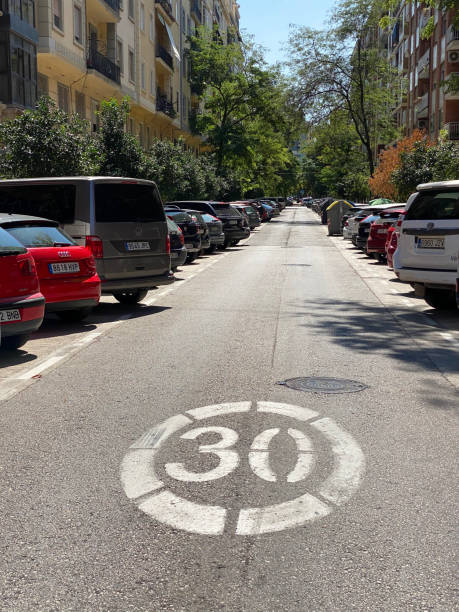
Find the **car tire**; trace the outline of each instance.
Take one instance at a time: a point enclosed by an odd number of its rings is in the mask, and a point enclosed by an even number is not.
[[[187,263],[191,263],[195,261],[195,260],[198,256],[198,253],[196,252],[194,252],[187,255]]]
[[[216,249],[216,245],[214,244],[211,245],[204,251],[208,254],[212,254]]]
[[[122,304],[132,305],[137,303],[141,301],[147,296],[148,290],[138,289],[140,290],[128,290],[120,292],[113,293],[114,297]]]
[[[440,310],[452,310],[457,308],[455,296],[453,291],[444,290],[440,289],[436,289],[426,288],[424,298],[427,304],[433,308]]]
[[[178,267],[179,266],[175,266],[171,267],[172,272],[176,273],[175,272],[177,271]]]
[[[0,348],[6,350],[15,350],[19,348],[25,344],[28,340],[30,336],[27,333],[18,335],[3,337],[1,341]]]
[[[87,307],[78,309],[70,310],[65,310],[56,312],[56,315],[62,320],[66,322],[77,322],[81,321],[91,313],[93,307]]]

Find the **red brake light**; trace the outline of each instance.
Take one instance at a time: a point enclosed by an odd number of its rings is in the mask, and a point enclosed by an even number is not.
[[[169,254],[170,254],[170,238],[169,234],[167,234],[166,239],[166,253]],[[183,239],[183,234],[182,237]]]
[[[86,238],[86,247],[89,248],[94,258],[98,259],[103,257],[103,243],[101,239],[97,236],[91,236],[89,234]]]
[[[19,269],[21,273],[25,276],[34,276],[36,275],[36,271],[35,264],[33,258],[30,256],[25,259],[19,262]]]

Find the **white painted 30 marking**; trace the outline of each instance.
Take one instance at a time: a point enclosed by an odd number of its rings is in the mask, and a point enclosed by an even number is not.
[[[126,495],[131,499],[138,500],[138,508],[155,519],[172,527],[193,533],[218,536],[224,532],[229,510],[221,506],[200,504],[178,496],[167,488],[155,472],[155,459],[159,450],[173,434],[191,426],[197,421],[221,418],[248,412],[252,409],[268,418],[272,414],[297,421],[296,427],[287,427],[287,433],[295,442],[297,449],[297,463],[285,479],[288,484],[305,481],[315,466],[315,456],[312,440],[303,430],[306,426],[325,438],[334,460],[334,468],[324,480],[309,491],[291,500],[265,507],[243,508],[239,510],[236,527],[236,535],[256,535],[284,530],[327,516],[334,508],[348,501],[357,490],[363,476],[365,462],[363,453],[354,439],[330,418],[321,418],[317,412],[303,407],[269,402],[240,402],[200,407],[170,418],[148,431],[131,446],[122,463],[121,478]],[[181,435],[181,440],[195,440],[205,434],[216,434],[221,437],[216,443],[199,445],[198,453],[215,455],[220,460],[216,467],[207,471],[191,471],[182,463],[165,463],[164,470],[169,477],[181,482],[200,483],[224,478],[234,472],[240,463],[240,455],[234,447],[240,439],[236,430],[219,425],[208,425],[189,429]],[[248,453],[248,462],[254,474],[267,483],[276,483],[278,479],[270,464],[270,444],[282,430],[277,427],[266,429],[255,436]]]

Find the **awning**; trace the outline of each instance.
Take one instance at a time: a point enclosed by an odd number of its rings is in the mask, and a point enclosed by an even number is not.
[[[179,51],[178,51],[171,31],[169,26],[165,21],[163,17],[159,12],[158,15],[159,20],[165,28],[167,32],[170,42],[173,53],[178,61],[182,60],[181,59]]]

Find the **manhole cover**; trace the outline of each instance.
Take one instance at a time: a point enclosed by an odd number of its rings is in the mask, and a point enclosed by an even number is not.
[[[277,383],[299,391],[334,394],[332,393],[350,393],[359,392],[369,387],[359,382],[351,380],[325,377],[297,377]]]

